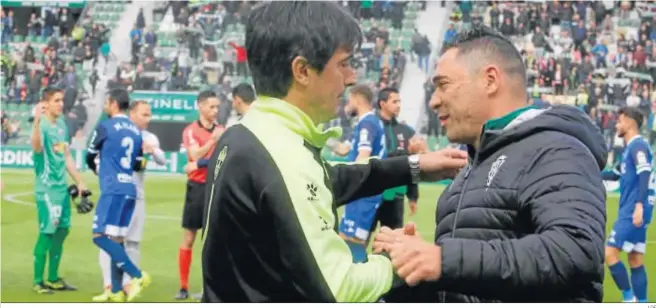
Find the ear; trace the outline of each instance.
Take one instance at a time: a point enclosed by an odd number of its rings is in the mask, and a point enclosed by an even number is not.
[[[297,83],[303,86],[308,86],[310,82],[310,75],[309,77],[310,72],[309,72],[311,68],[307,59],[301,56],[296,56],[292,61],[291,65],[293,80]]]
[[[488,65],[483,68],[483,81],[486,93],[489,94],[494,94],[499,90],[501,81],[501,71],[499,67],[495,65]]]

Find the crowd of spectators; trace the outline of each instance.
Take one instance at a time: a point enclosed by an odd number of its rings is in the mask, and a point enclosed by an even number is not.
[[[88,96],[87,82],[89,77],[97,74],[93,73],[97,61],[100,47],[108,41],[109,31],[104,25],[94,22],[90,15],[81,16],[84,11],[80,9],[45,7],[34,7],[3,8],[0,12],[2,43],[0,51],[2,79],[1,99],[3,103],[3,127],[2,144],[14,141],[20,143],[22,130],[24,138],[29,132],[27,120],[31,114],[32,107],[40,98],[41,90],[49,85],[65,89],[64,111],[72,138],[80,130],[86,121],[87,112],[83,102]]]
[[[131,61],[120,66],[117,72],[116,81],[132,90],[167,91],[198,91],[212,85],[220,85],[245,78],[249,75],[246,60],[246,52],[243,46],[243,21],[253,4],[246,2],[203,3],[171,1],[163,12],[170,12],[173,26],[160,22],[164,15],[158,11],[153,16],[155,23],[146,26],[144,12],[140,11],[129,35],[131,43]],[[239,29],[242,35],[235,35]]]
[[[211,87],[224,102],[230,102],[231,87],[242,82],[251,82],[244,45],[245,20],[256,1],[236,1],[214,2],[192,1],[186,2],[170,1],[166,6],[154,11],[153,24],[147,25],[143,10],[139,13],[130,32],[132,56],[130,63],[122,63],[111,81],[135,91],[197,91]],[[403,26],[405,8],[408,2],[402,1],[342,1],[341,4],[363,23],[364,42],[354,57],[353,65],[357,69],[359,80],[375,89],[400,86],[406,62],[406,50],[395,44],[390,44],[390,30],[399,31]],[[416,33],[413,38],[412,53],[417,55],[420,63],[425,63],[430,51],[427,38]],[[218,121],[225,124],[231,112],[231,103],[221,104]],[[330,124],[350,127],[342,113],[342,120],[338,119]]]
[[[407,6],[412,4],[406,1],[378,1],[374,2],[370,1],[351,2],[343,1],[342,3],[355,17],[359,19],[363,29],[364,41],[360,49],[354,56],[354,61],[359,83],[369,85],[375,93],[384,88],[400,88],[403,79],[406,65],[408,60],[417,60],[417,64],[423,71],[428,72],[428,57],[431,51],[431,47],[428,38],[414,29],[409,50],[405,50],[399,46],[390,43],[390,31],[400,31]],[[341,126],[344,130],[342,141],[351,139],[352,118],[343,111],[347,99],[345,95],[342,102],[338,118],[330,122],[331,126]],[[426,2],[419,2],[420,10],[425,8]],[[370,27],[366,28],[363,25],[370,21]],[[371,103],[376,106],[375,102]]]
[[[479,2],[461,1],[456,4],[452,18],[444,37],[443,45],[453,40],[458,32],[477,24],[484,24],[496,29],[515,43],[527,66],[529,101],[542,107],[552,104],[569,104],[578,106],[587,112],[598,124],[610,142],[614,134],[615,110],[626,105],[640,107],[649,117],[646,131],[656,131],[654,116],[656,109],[656,96],[654,84],[656,77],[656,50],[653,45],[656,38],[656,4],[647,2],[580,1],[508,2]],[[432,112],[428,112],[429,116],[428,134],[434,135],[442,133],[436,118]],[[426,88],[427,95],[433,91],[432,85],[427,81]]]

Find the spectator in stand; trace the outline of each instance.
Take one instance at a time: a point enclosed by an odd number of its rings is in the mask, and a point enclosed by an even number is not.
[[[10,9],[5,15],[5,10],[0,10],[0,20],[2,28],[1,35],[2,44],[6,44],[12,40],[13,31],[14,27],[14,11]]]
[[[235,49],[234,50],[236,54],[236,67],[237,75],[242,76],[248,76],[248,72],[246,50],[243,46],[239,45],[234,42],[229,42],[229,46],[230,46]]]
[[[131,45],[132,61],[134,64],[138,63],[138,54],[139,54],[142,42],[142,38],[143,34],[142,29],[138,27],[137,23],[135,23],[129,35],[130,35]]]
[[[17,138],[20,131],[20,127],[19,123],[15,121],[11,121],[7,115],[2,114],[1,119],[1,138],[2,145],[6,145],[11,140]]]
[[[453,42],[457,35],[457,31],[456,31],[454,23],[450,22],[448,28],[445,33],[444,42],[443,44],[446,45],[450,44]]]

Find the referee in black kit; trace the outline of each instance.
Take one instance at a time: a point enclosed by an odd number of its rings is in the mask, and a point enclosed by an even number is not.
[[[385,139],[386,145],[387,157],[395,157],[426,152],[426,145],[411,127],[397,120],[400,112],[401,101],[398,89],[394,88],[384,88],[379,91],[377,100],[378,114],[384,125]],[[404,197],[407,196],[410,210],[410,215],[415,215],[417,208],[417,201],[419,196],[417,184],[407,185],[386,190],[383,194],[383,202],[380,206],[377,211],[375,222],[372,224],[370,232],[375,230],[379,221],[381,226],[385,226],[394,229],[399,228],[403,226],[404,213]]]

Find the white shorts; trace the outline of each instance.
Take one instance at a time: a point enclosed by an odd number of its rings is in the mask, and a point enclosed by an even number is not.
[[[140,242],[142,238],[143,231],[145,219],[145,199],[141,198],[136,200],[135,204],[135,208],[128,228],[128,232],[126,238],[127,241]]]

